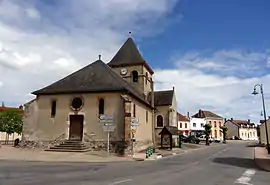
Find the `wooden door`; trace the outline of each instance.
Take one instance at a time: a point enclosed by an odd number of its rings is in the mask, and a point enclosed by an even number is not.
[[[69,140],[77,140],[81,141],[83,136],[83,126],[84,116],[82,115],[70,115],[70,123],[69,136]]]

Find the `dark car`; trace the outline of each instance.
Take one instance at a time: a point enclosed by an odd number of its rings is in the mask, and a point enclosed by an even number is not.
[[[187,136],[181,135],[181,138],[182,142],[189,143],[199,144],[200,142],[200,140],[194,136]]]

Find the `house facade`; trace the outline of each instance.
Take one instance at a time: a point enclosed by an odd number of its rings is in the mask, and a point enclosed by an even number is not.
[[[264,120],[260,120],[260,124],[261,123],[259,127],[260,127],[260,139],[261,143],[265,144],[267,143],[266,134],[266,130]],[[270,140],[270,119],[268,119],[267,122],[268,139],[269,142]]]
[[[32,93],[37,96],[35,100],[27,104],[25,120],[23,130],[23,140],[47,143],[60,140],[73,140],[80,141],[87,144],[92,147],[106,144],[107,140],[107,133],[104,129],[104,125],[100,119],[103,115],[113,120],[113,125],[115,128],[110,134],[110,140],[116,148],[119,145],[126,145],[134,150],[155,144],[155,136],[156,120],[162,116],[163,125],[167,124],[167,119],[170,124],[174,124],[174,108],[176,105],[174,94],[172,97],[171,105],[161,105],[155,106],[155,100],[154,83],[152,77],[154,73],[151,68],[142,57],[131,37],[129,37],[110,62],[106,64],[102,61],[100,55],[98,60],[87,66],[48,86]],[[133,119],[137,120],[137,126],[133,127],[131,125]],[[157,99],[162,101],[163,96]]]
[[[244,140],[258,140],[257,131],[255,124],[250,122],[250,120],[236,120],[232,118],[227,120],[226,120],[224,124],[228,129],[227,136],[228,138],[232,138],[235,137],[235,136]]]
[[[186,136],[190,135],[190,119],[187,117],[179,113],[178,114],[178,130],[181,131],[182,134]]]
[[[200,134],[199,135],[203,133],[205,129],[204,126],[206,123],[206,119],[204,118],[198,118],[192,117],[190,120],[190,131],[191,135],[196,135]]]
[[[212,127],[210,135],[211,138],[221,139],[223,138],[223,134],[221,128],[224,124],[224,119],[220,116],[210,111],[203,110],[199,110],[196,114],[192,116],[192,120],[191,124],[192,126],[193,118],[195,118],[201,120],[201,122],[199,126],[202,128],[199,128],[204,130],[204,125],[206,124],[210,124]]]

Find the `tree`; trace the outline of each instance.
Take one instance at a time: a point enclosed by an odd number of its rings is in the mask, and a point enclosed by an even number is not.
[[[206,140],[206,145],[210,145],[209,138],[211,131],[212,126],[209,124],[205,124],[204,129],[205,127],[205,131],[203,132],[205,132]]]
[[[226,141],[228,129],[226,126],[222,126],[221,129],[221,130],[223,134],[223,143],[226,143]]]
[[[14,133],[15,132],[19,134],[23,133],[22,132],[23,119],[22,116],[18,110],[8,110],[0,114],[0,131],[5,132],[6,132],[7,135],[6,140],[7,141],[9,137],[9,135]]]

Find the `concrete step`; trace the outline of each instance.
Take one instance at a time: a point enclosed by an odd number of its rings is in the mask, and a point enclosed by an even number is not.
[[[44,151],[57,152],[87,152],[92,150],[90,148],[86,149],[78,149],[80,150],[76,149],[78,150],[74,149],[63,149],[60,148],[56,149],[47,149]]]
[[[63,146],[64,147],[75,147],[79,146],[77,147],[83,146],[87,146],[84,144],[74,144],[64,143],[62,144],[56,145],[61,147]]]
[[[90,148],[85,146],[80,147],[76,147],[74,146],[75,147],[63,146],[53,146],[55,147],[50,147],[50,149],[62,149],[77,150],[82,150]]]

